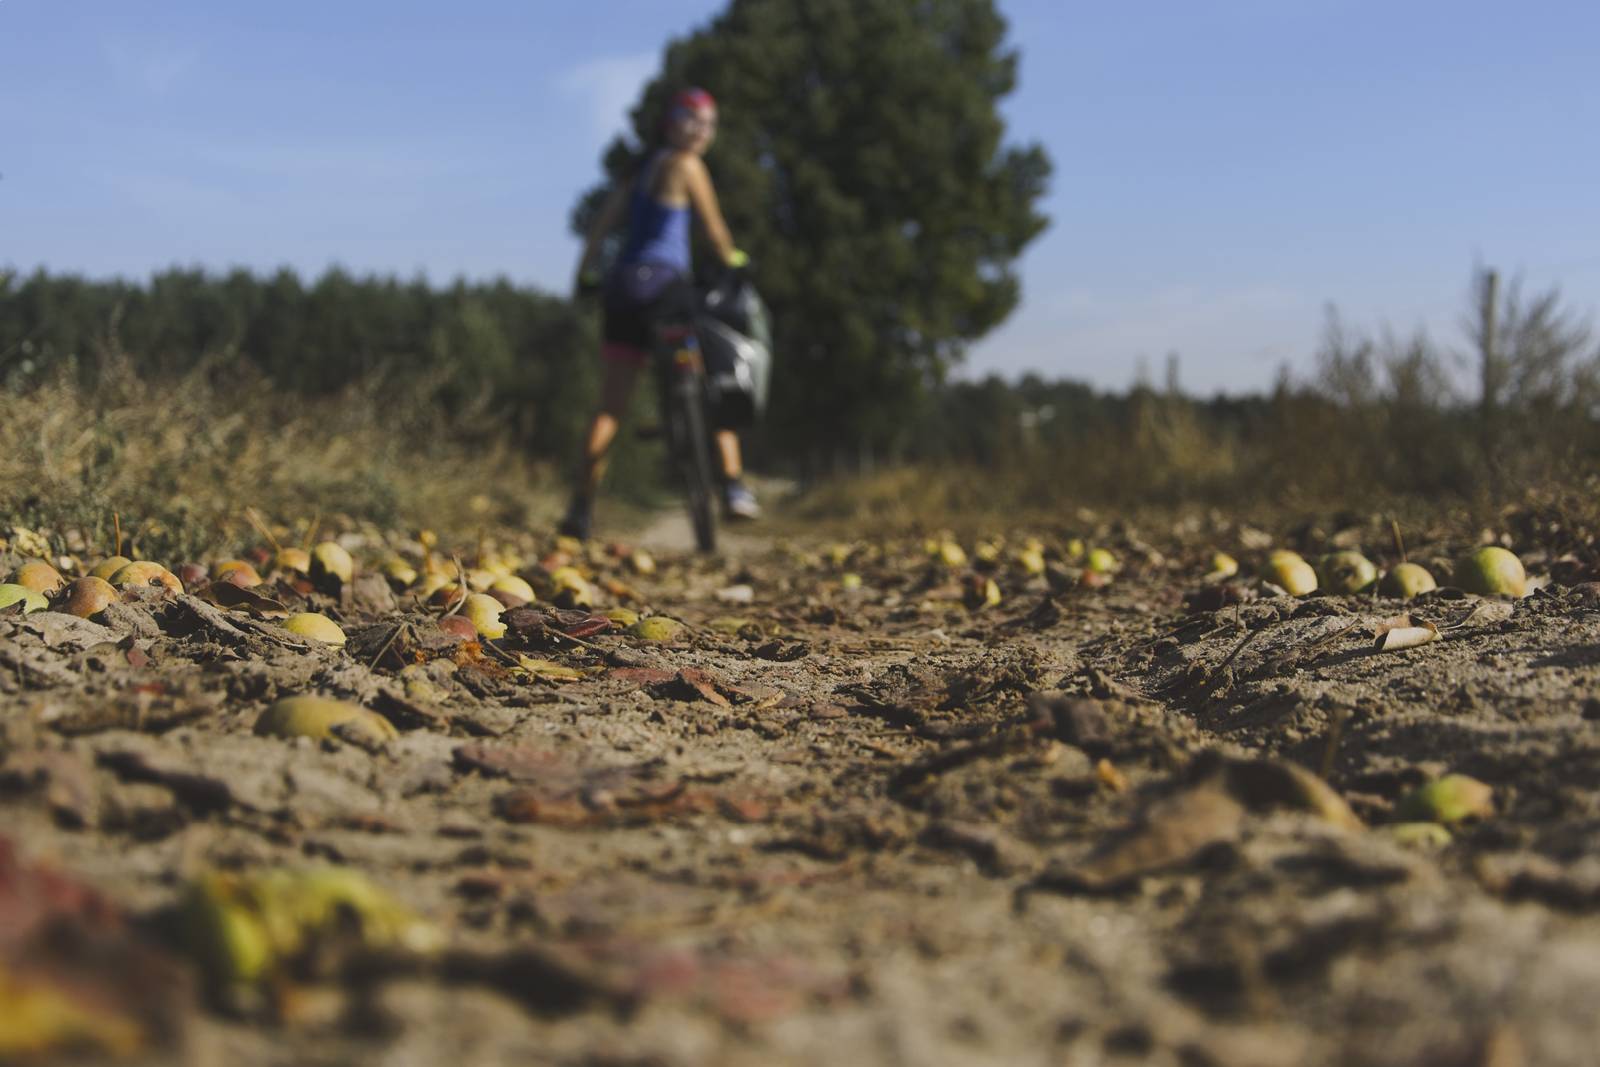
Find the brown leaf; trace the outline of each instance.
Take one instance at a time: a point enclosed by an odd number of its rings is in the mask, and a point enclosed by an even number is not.
[[[469,743],[457,747],[453,754],[456,765],[463,770],[474,770],[492,777],[502,777],[517,781],[543,780],[554,777],[567,781],[576,781],[577,769],[553,752],[525,745],[500,745],[477,743]]]
[[[1056,868],[1042,876],[1038,883],[1045,888],[1085,892],[1110,892],[1122,889],[1146,875],[1185,865],[1211,846],[1231,841],[1238,835],[1244,816],[1244,808],[1224,791],[1209,781],[1151,804],[1133,826],[1103,841],[1087,858],[1077,864]]]
[[[706,671],[696,668],[685,668],[678,671],[673,679],[650,687],[651,693],[659,698],[689,702],[703,700],[723,708],[731,707],[731,701],[719,691],[717,681]]]
[[[211,583],[196,591],[194,595],[214,605],[227,609],[242,609],[262,617],[281,618],[289,614],[289,608],[281,602],[270,597],[257,593],[254,589],[241,587],[225,581]]]

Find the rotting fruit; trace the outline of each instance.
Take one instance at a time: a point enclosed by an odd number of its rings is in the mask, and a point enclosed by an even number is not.
[[[242,588],[253,588],[262,584],[262,579],[253,565],[246,561],[236,559],[224,561],[215,565],[212,569],[212,580],[229,583]]]
[[[1450,774],[1419,787],[1400,800],[1395,809],[1396,818],[1404,822],[1430,822],[1449,825],[1473,818],[1483,818],[1493,814],[1492,786],[1462,774]]]
[[[9,608],[19,603],[23,605],[23,613],[28,614],[48,608],[48,602],[43,594],[16,583],[0,584],[0,609]]]
[[[282,622],[284,629],[298,636],[335,646],[343,646],[346,642],[346,636],[338,624],[323,614],[312,612],[304,612],[291,615]]]
[[[133,561],[126,556],[114,555],[103,560],[89,572],[91,576],[109,581],[113,575]]]
[[[280,571],[303,575],[308,574],[311,567],[311,554],[304,549],[296,546],[291,546],[278,549],[273,558],[275,568]]]
[[[315,696],[297,696],[279,700],[265,710],[255,723],[254,731],[257,735],[286,738],[301,737],[323,740],[345,736],[356,740],[379,744],[398,737],[398,731],[388,719],[359,705],[330,698]]]
[[[628,628],[628,633],[637,638],[648,641],[665,642],[675,640],[686,629],[682,623],[669,617],[656,615],[639,619]]]
[[[134,587],[158,584],[168,592],[176,595],[184,592],[183,585],[177,577],[160,564],[147,561],[138,561],[127,564],[114,573],[109,580],[111,584],[119,590]]]
[[[1211,554],[1209,569],[1207,573],[1208,578],[1219,581],[1234,577],[1239,572],[1239,564],[1234,557],[1226,553],[1218,551]]]
[[[1318,586],[1317,575],[1311,566],[1297,553],[1287,550],[1277,550],[1269,556],[1264,575],[1267,580],[1280,587],[1293,596],[1304,596],[1316,590]]]
[[[333,579],[342,585],[351,582],[354,570],[354,562],[348,551],[334,541],[324,541],[317,544],[311,553],[309,574],[314,581]]]
[[[11,582],[47,596],[59,591],[66,583],[62,575],[50,564],[42,560],[30,560],[19,567],[12,577]]]
[[[90,575],[76,580],[67,586],[58,599],[59,609],[68,614],[87,619],[91,619],[103,612],[105,608],[118,599],[119,594],[111,584],[103,579]]]
[[[501,618],[503,605],[493,597],[483,593],[473,593],[465,598],[461,612],[472,624],[477,635],[492,640],[503,637],[507,631],[507,627]]]
[[[1500,596],[1521,597],[1526,594],[1526,575],[1520,559],[1508,550],[1497,546],[1486,546],[1475,551],[1457,563],[1453,581],[1456,586],[1467,592],[1485,596]]]
[[[537,597],[535,591],[527,581],[515,575],[506,575],[494,579],[487,590],[508,606],[519,606],[536,601]],[[514,599],[518,603],[510,604],[504,598]]]
[[[1113,574],[1119,570],[1121,565],[1113,553],[1104,548],[1096,547],[1088,551],[1085,560],[1085,569],[1093,573],[1108,575]]]
[[[1375,565],[1359,551],[1348,549],[1332,553],[1324,557],[1318,570],[1321,586],[1331,593],[1353,595],[1367,590],[1378,579]]]
[[[1384,577],[1379,587],[1379,592],[1385,596],[1403,599],[1409,599],[1437,588],[1435,580],[1430,572],[1419,564],[1403,562],[1391,569]]]

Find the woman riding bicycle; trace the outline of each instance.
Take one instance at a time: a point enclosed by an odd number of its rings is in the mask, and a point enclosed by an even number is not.
[[[582,540],[590,536],[593,502],[609,452],[641,368],[649,364],[659,324],[689,326],[694,316],[695,300],[690,254],[689,215],[696,214],[720,259],[730,267],[741,267],[747,258],[733,244],[702,157],[714,138],[717,118],[715,101],[704,89],[687,89],[674,96],[662,128],[662,143],[646,156],[632,181],[614,185],[590,229],[579,268],[579,292],[601,287],[596,265],[602,242],[626,216],[626,242],[603,287],[604,325],[602,350],[603,374],[600,405],[588,429],[572,502],[559,530]],[[756,518],[760,510],[753,494],[742,482],[742,461],[738,438],[732,430],[718,430],[715,437],[724,477],[724,506],[729,517]]]

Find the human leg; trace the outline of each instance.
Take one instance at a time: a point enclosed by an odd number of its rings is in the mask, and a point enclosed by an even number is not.
[[[600,403],[586,434],[575,480],[573,497],[566,517],[561,524],[559,532],[582,539],[588,538],[592,519],[593,501],[604,472],[608,455],[628,406],[639,370],[644,361],[624,346],[607,344],[604,356]]]
[[[725,511],[730,518],[754,519],[760,516],[760,506],[754,494],[742,481],[742,455],[739,440],[735,430],[723,429],[716,432],[715,437],[725,481],[724,486],[724,499]]]

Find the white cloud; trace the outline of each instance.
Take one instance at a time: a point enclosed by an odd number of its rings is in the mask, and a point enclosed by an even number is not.
[[[596,148],[627,128],[627,116],[645,83],[656,73],[659,58],[655,52],[603,57],[586,61],[566,70],[557,77],[556,86],[561,93],[582,103],[588,125],[588,135]]]

